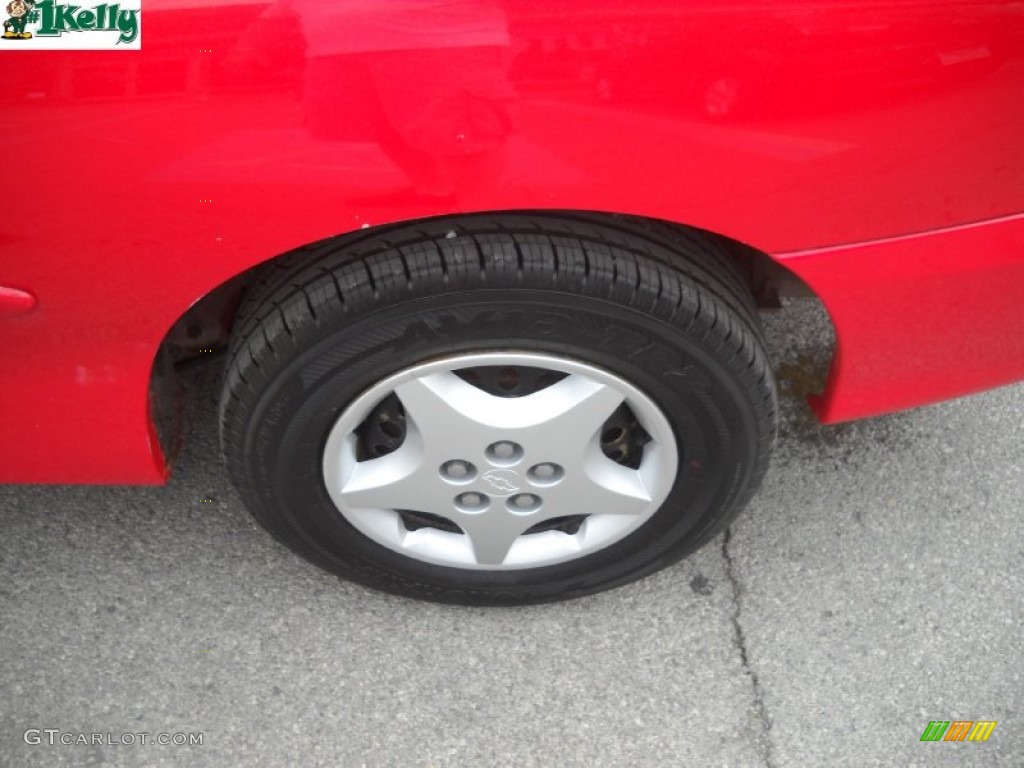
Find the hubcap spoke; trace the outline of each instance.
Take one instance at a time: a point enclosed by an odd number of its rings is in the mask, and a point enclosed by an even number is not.
[[[535,521],[516,517],[499,509],[475,518],[461,516],[457,521],[471,542],[476,562],[481,565],[500,565],[505,562],[511,548],[527,529],[533,525]]]
[[[593,434],[624,400],[623,395],[611,386],[590,379],[582,375],[571,375],[548,387],[524,397],[508,398],[492,395],[470,384],[449,371],[422,376],[399,385],[395,391],[405,407],[408,417],[418,424],[423,433],[449,434],[458,428],[481,427],[489,430],[522,431],[547,427],[546,437],[567,432],[577,436],[584,433]]]
[[[616,388],[581,375],[571,375],[547,388],[519,400],[521,405],[543,415],[543,421],[550,427],[549,438],[568,441],[570,445],[581,445],[581,439],[585,440],[597,432],[610,415],[622,404],[625,398]],[[553,445],[552,449],[557,452],[559,448]]]
[[[415,423],[422,433],[435,441],[454,436],[464,437],[466,429],[476,433],[476,427],[494,427],[489,418],[495,411],[495,407],[502,399],[491,395],[465,381],[450,371],[442,371],[421,376],[402,383],[395,388],[395,392],[405,408],[407,417]]]
[[[618,464],[602,454],[595,445],[581,471],[571,473],[570,479],[556,487],[549,493],[551,506],[561,509],[560,515],[643,515],[649,508],[652,501],[652,494],[645,484],[640,472]]]
[[[340,490],[342,500],[346,505],[357,508],[407,509],[413,504],[422,504],[426,484],[419,476],[423,458],[422,451],[409,441],[392,453],[382,457],[356,463]]]

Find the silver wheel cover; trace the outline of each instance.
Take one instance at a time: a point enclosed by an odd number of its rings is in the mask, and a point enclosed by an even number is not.
[[[325,485],[340,514],[361,532],[380,545],[423,562],[456,568],[501,571],[549,566],[583,557],[620,541],[646,523],[668,496],[677,475],[678,449],[671,426],[657,405],[637,388],[610,372],[566,358],[527,352],[458,354],[416,365],[388,377],[356,397],[331,428],[322,457]],[[405,439],[397,450],[377,458],[358,461],[356,430],[379,403],[394,392],[407,415]],[[482,366],[508,366],[547,369],[568,375],[551,385],[522,397],[494,396],[466,381],[453,371]],[[624,402],[651,439],[644,447],[637,470],[610,459],[601,449],[601,432],[606,419]],[[434,514],[458,526],[462,533],[428,527],[408,530],[398,509]],[[544,521],[586,514],[575,533],[556,530],[528,531]]]

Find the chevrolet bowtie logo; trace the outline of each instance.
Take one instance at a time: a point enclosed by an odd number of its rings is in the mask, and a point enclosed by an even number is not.
[[[497,491],[509,494],[513,493],[519,490],[519,486],[514,483],[512,479],[518,479],[517,474],[510,470],[492,470],[482,475],[482,479]]]

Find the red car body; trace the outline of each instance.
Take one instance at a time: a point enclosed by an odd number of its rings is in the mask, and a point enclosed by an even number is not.
[[[271,4],[146,0],[140,51],[2,51],[3,218],[0,231],[0,482],[160,483],[168,475],[150,404],[154,362],[169,331],[195,302],[248,269],[297,247],[366,227],[438,216],[500,210],[579,210],[638,215],[708,230],[753,248],[804,280],[828,309],[837,332],[836,355],[817,412],[825,422],[872,416],[1024,379],[1024,5],[1018,2],[891,1],[681,2],[674,0],[443,1],[437,0],[284,0]]]

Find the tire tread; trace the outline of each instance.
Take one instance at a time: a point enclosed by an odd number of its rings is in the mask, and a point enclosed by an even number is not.
[[[743,497],[733,505],[737,515],[761,483],[775,437],[776,389],[753,299],[731,257],[714,237],[643,219],[575,214],[509,214],[429,220],[412,225],[385,227],[310,245],[283,256],[259,271],[240,304],[229,348],[225,385],[220,402],[221,445],[230,475],[255,516],[266,525],[270,515],[246,474],[246,428],[260,395],[278,370],[318,329],[393,303],[431,294],[513,286],[595,296],[654,316],[707,345],[735,373],[758,413],[758,461]],[[724,530],[735,515],[729,515],[701,533],[697,547]],[[288,543],[278,526],[273,532]]]

